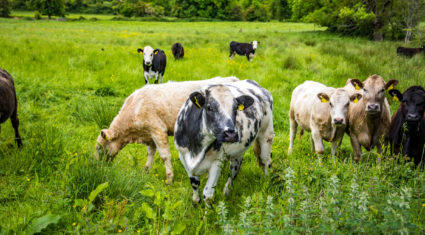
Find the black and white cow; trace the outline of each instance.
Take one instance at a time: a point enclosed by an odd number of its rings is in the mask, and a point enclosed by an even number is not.
[[[184,57],[184,49],[181,43],[174,43],[172,46],[172,52],[175,59],[176,60],[180,59]]]
[[[253,41],[249,43],[240,43],[233,41],[230,44],[230,58],[233,58],[235,54],[236,53],[243,56],[244,55],[247,57],[248,61],[252,61],[253,58],[255,54],[255,52],[260,42],[256,41]]]
[[[273,101],[270,93],[255,82],[250,80],[245,80],[228,84],[212,85],[191,94],[189,98],[181,109],[175,127],[175,136],[174,140],[180,159],[188,173],[193,190],[193,202],[200,202],[198,191],[200,183],[199,177],[205,173],[209,173],[207,182],[203,192],[204,200],[209,203],[213,196],[223,165],[224,161],[230,160],[229,166],[231,171],[224,189],[225,196],[229,194],[231,185],[240,170],[244,152],[254,143],[254,152],[265,174],[271,165],[271,146],[274,139],[272,105]]]
[[[143,54],[143,64],[145,83],[148,84],[150,79],[155,76],[155,84],[162,83],[164,72],[165,74],[166,62],[166,56],[164,51],[160,49],[156,49],[154,50],[151,46],[147,46],[143,48],[145,49],[137,49],[138,53],[142,52]]]

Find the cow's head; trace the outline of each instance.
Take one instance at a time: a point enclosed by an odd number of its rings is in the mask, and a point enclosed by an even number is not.
[[[398,100],[401,102],[400,106],[400,110],[405,120],[409,123],[414,124],[418,124],[420,120],[424,117],[425,107],[425,91],[422,87],[418,86],[412,86],[406,90],[403,94],[398,90],[393,89],[389,91],[389,95],[393,96],[394,100]]]
[[[106,156],[106,161],[112,160],[118,153],[122,147],[122,143],[121,142],[113,132],[107,129],[102,129],[97,139],[97,143],[95,149],[96,150],[95,154],[95,158],[99,160]]]
[[[155,49],[155,51],[152,47],[148,46],[147,46],[143,48],[145,49],[140,49],[139,47],[138,51],[137,49],[138,53],[143,53],[144,63],[148,66],[152,65],[154,56],[154,54],[156,54],[158,53],[158,49]]]
[[[258,46],[258,44],[261,42],[256,41],[252,41],[251,44],[253,48],[253,50],[256,50]]]
[[[356,103],[362,98],[362,94],[356,93],[350,95],[349,92],[341,88],[339,88],[331,92],[320,92],[317,96],[322,103],[328,103],[329,105],[331,120],[332,125],[337,126],[346,125],[347,121],[347,115],[349,106],[351,101],[352,102]]]
[[[254,103],[254,99],[250,96],[246,95],[235,96],[230,90],[229,88],[223,85],[214,85],[203,91],[195,92],[190,95],[190,99],[196,107],[203,110],[203,122],[206,126],[207,132],[215,137],[216,140],[220,143],[226,142],[231,143],[239,141],[238,130],[236,130],[236,118],[237,112],[240,112],[249,107]]]
[[[368,115],[380,114],[382,110],[382,106],[384,105],[385,97],[385,91],[391,89],[398,84],[398,80],[392,80],[385,82],[380,76],[376,75],[372,75],[363,82],[357,79],[351,79],[350,82],[354,86],[356,90],[363,90],[363,103],[365,103],[365,110]]]

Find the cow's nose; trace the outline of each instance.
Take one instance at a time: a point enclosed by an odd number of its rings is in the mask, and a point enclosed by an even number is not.
[[[375,104],[370,104],[367,106],[369,112],[370,111],[378,111],[379,109],[379,105]]]
[[[338,124],[343,124],[343,119],[341,118],[334,118],[334,124],[340,125]]]
[[[236,132],[234,131],[236,130],[230,129],[226,131],[224,131],[223,135],[224,133],[224,141],[227,142],[236,142],[238,140],[238,136]]]
[[[410,113],[408,115],[407,113],[406,119],[409,121],[415,121],[419,120],[419,115]]]

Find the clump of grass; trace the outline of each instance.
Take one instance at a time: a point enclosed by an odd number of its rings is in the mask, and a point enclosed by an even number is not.
[[[116,96],[116,94],[112,88],[108,86],[106,86],[104,87],[99,88],[95,91],[95,95],[98,96],[104,97],[105,96]]]
[[[107,128],[112,121],[114,117],[118,114],[119,106],[117,105],[113,105],[101,99],[97,100],[89,101],[84,101],[75,103],[73,115],[78,121],[82,121],[95,122],[99,128]]]
[[[295,56],[291,55],[288,55],[283,61],[283,65],[282,63],[283,68],[293,70],[299,69],[301,65],[299,61]]]

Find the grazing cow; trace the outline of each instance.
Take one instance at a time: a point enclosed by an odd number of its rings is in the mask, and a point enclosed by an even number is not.
[[[385,91],[391,89],[398,84],[398,80],[392,80],[385,82],[382,77],[376,75],[372,75],[363,82],[357,79],[348,79],[345,88],[353,90],[360,90],[363,98],[356,104],[350,105],[348,114],[349,128],[346,129],[351,139],[351,143],[354,153],[354,159],[357,163],[360,160],[362,152],[361,147],[362,145],[368,152],[376,146],[378,153],[382,152],[381,138],[387,135],[390,124],[390,110],[388,102],[385,96]]]
[[[174,57],[175,59],[176,60],[180,59],[184,57],[184,49],[181,43],[176,43],[172,45],[172,50],[171,48]]]
[[[5,122],[6,120],[10,118],[13,127],[15,132],[15,140],[19,148],[22,146],[22,141],[18,129],[19,125],[19,121],[17,113],[17,99],[14,84],[13,78],[11,76],[6,70],[0,69],[0,124]]]
[[[290,138],[289,153],[292,153],[294,141],[298,125],[304,130],[311,132],[311,149],[318,154],[324,154],[323,140],[332,142],[332,155],[336,155],[338,146],[344,135],[346,127],[348,123],[347,116],[350,101],[356,103],[361,99],[362,94],[350,92],[342,88],[337,88],[328,87],[320,83],[311,81],[306,81],[294,89],[291,100],[289,117],[290,119]]]
[[[230,186],[240,170],[244,152],[254,143],[254,152],[265,174],[271,165],[271,147],[274,136],[273,128],[272,97],[270,93],[255,82],[250,80],[246,80],[228,84],[212,85],[192,93],[180,111],[175,127],[175,145],[179,153],[179,157],[189,176],[193,191],[193,202],[200,202],[198,191],[200,183],[199,177],[205,173],[209,173],[207,182],[203,192],[203,197],[208,205],[211,200],[225,160],[230,160],[229,166],[231,171],[223,192],[228,195],[230,191]]]
[[[401,46],[397,48],[397,54],[399,55],[403,55],[408,57],[412,57],[416,54],[420,53],[421,52],[425,52],[425,45],[421,45],[423,46],[419,48],[411,48],[401,47]]]
[[[248,61],[252,61],[253,58],[255,54],[255,52],[260,42],[254,41],[253,41],[249,43],[240,43],[233,41],[230,44],[230,58],[233,58],[235,54],[236,53],[243,56],[244,55],[247,57]]]
[[[413,86],[409,88],[402,94],[397,90],[390,90],[389,93],[393,96],[395,100],[399,100],[401,102],[398,109],[392,118],[388,138],[391,145],[391,151],[396,154],[402,153],[404,155],[413,158],[415,164],[418,165],[422,162],[425,155],[424,147],[425,143],[425,91],[423,87],[417,86]]]
[[[147,147],[148,158],[145,167],[148,171],[151,168],[154,156],[157,149],[161,158],[165,163],[167,182],[171,184],[173,177],[173,172],[171,162],[171,155],[168,142],[168,136],[173,135],[174,131],[174,126],[180,108],[192,92],[204,86],[214,84],[227,83],[239,80],[235,77],[230,77],[224,78],[218,77],[208,80],[180,82],[172,82],[156,85],[147,85],[142,88],[137,90],[126,99],[119,113],[114,119],[108,129],[102,129],[97,139],[96,151],[95,156],[98,160],[101,156],[106,155],[106,160],[113,160],[120,150],[130,143],[136,142],[145,144]]]
[[[156,49],[154,50],[151,46],[147,46],[143,48],[145,49],[137,49],[138,53],[142,52],[143,54],[143,64],[145,83],[148,84],[150,79],[155,76],[155,84],[162,83],[163,79],[163,76],[165,72],[166,64],[166,56],[164,51],[160,49]]]

